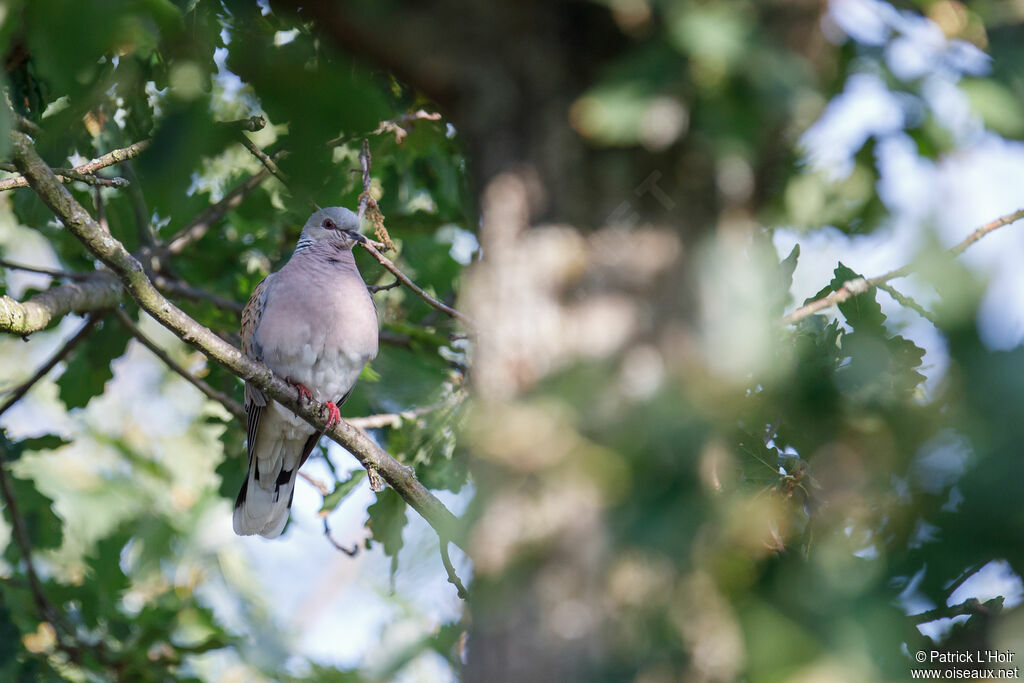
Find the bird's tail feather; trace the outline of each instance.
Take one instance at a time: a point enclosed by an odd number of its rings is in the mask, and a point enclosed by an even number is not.
[[[299,457],[287,457],[286,450],[296,446],[287,442],[277,444],[281,451],[272,459],[262,459],[253,454],[250,458],[248,474],[236,500],[233,516],[233,528],[237,535],[260,535],[267,538],[275,538],[281,534],[288,520],[299,463]]]

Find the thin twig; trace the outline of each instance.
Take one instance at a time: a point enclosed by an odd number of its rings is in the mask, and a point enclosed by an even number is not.
[[[215,389],[203,380],[196,377],[175,361],[161,348],[144,334],[126,312],[120,308],[115,308],[114,311],[119,320],[135,338],[161,360],[169,368],[178,374],[208,397],[220,403],[238,420],[245,422],[246,418],[245,412],[242,406],[228,395]]]
[[[100,188],[94,186],[92,196],[96,213],[96,219],[98,224],[105,233],[110,234],[108,218],[107,220],[106,206]]]
[[[367,239],[359,244],[407,287],[430,305],[450,316],[470,326],[470,321],[466,316],[428,294],[407,276],[389,259],[380,252],[377,245],[371,240]],[[362,220],[370,203],[374,201],[370,194],[370,171],[371,159],[368,140],[364,138],[359,158],[361,167],[363,191],[360,196],[357,215]],[[394,248],[382,227],[382,219],[374,221],[379,237],[386,241],[382,247]],[[379,209],[375,209],[379,218]]]
[[[468,326],[472,326],[470,319],[465,315],[428,294],[407,276],[389,259],[379,252],[377,248],[367,241],[359,244],[370,253],[376,260],[418,296],[433,307],[449,316],[459,320]]]
[[[370,196],[371,179],[370,174],[370,170],[371,158],[368,139],[364,138],[361,144],[361,150],[359,156],[361,169],[362,185],[363,190],[358,200],[357,215],[360,221],[364,218]]]
[[[69,171],[83,175],[93,174],[99,169],[131,159],[146,149],[149,144],[149,140],[143,140],[124,148],[118,149],[85,163],[79,165],[71,169],[60,169],[60,171]],[[14,177],[0,181],[0,191],[4,191],[28,186],[28,182],[22,174]],[[53,171],[62,178],[62,182],[70,182],[71,178],[55,170]]]
[[[375,429],[387,427],[397,427],[404,421],[412,420],[416,418],[454,404],[457,400],[447,400],[441,402],[401,412],[378,414],[360,417],[347,418],[346,421],[353,426],[362,429]]]
[[[323,517],[323,523],[324,535],[335,548],[344,553],[350,557],[355,557],[359,551],[359,544],[354,544],[351,549],[347,548],[342,545],[335,539],[333,537],[326,517]]]
[[[102,313],[91,313],[77,332],[64,343],[30,378],[10,391],[9,397],[0,408],[0,416],[16,403],[39,381],[43,378],[61,361],[71,353],[91,332],[95,326],[102,317]]]
[[[57,279],[72,280],[78,281],[88,279],[92,277],[95,273],[85,273],[68,271],[28,265],[10,261],[5,259],[0,259],[0,267],[46,275]]]
[[[265,168],[244,181],[227,193],[222,199],[206,208],[167,241],[166,246],[166,251],[172,254],[177,254],[183,251],[186,247],[202,238],[213,224],[221,218],[229,211],[235,208],[270,175],[270,171]],[[283,158],[283,154],[278,153],[275,158]]]
[[[901,305],[915,311],[922,317],[936,325],[938,324],[936,317],[915,300],[908,296],[901,293],[893,287],[885,283],[879,283],[877,287],[886,293]]]
[[[325,483],[300,470],[297,474],[304,479],[318,490],[322,496],[327,496],[332,492],[328,488]]]
[[[119,177],[105,177],[96,175],[80,173],[74,169],[55,169],[56,174],[70,181],[78,181],[94,187],[105,187],[122,188],[131,187],[132,182],[129,178]]]
[[[259,148],[243,131],[240,135],[240,139],[243,145],[252,154],[264,165],[266,169],[283,183],[287,183],[287,176],[281,170],[273,159]]]
[[[394,281],[386,285],[379,285],[367,286],[368,291],[372,293],[389,290],[399,286],[402,283],[396,278]]]
[[[73,180],[85,183],[89,185],[122,188],[130,186],[131,182],[129,178],[115,177],[106,177],[90,174],[80,173],[74,169],[62,168],[53,168],[54,173],[62,178],[65,182]],[[0,170],[16,173],[16,168],[13,163],[3,162],[0,165]]]
[[[369,216],[375,230],[375,235],[381,242],[374,245],[381,249],[392,251],[397,251],[391,240],[384,224],[384,217],[378,205],[371,192],[371,178],[370,173],[371,157],[368,139],[364,138],[359,155],[362,179],[362,191],[358,199],[358,217],[361,222],[368,211]]]
[[[392,119],[383,121],[372,131],[355,134],[342,135],[327,141],[326,146],[336,146],[354,139],[371,135],[381,135],[387,133],[393,133],[397,144],[401,144],[408,133],[407,125],[419,120],[437,121],[442,119],[442,114],[435,112],[428,112],[423,109],[401,115]]]
[[[47,598],[32,559],[32,545],[24,520],[20,513],[17,501],[7,470],[6,462],[7,458],[1,441],[0,444],[0,496],[4,503],[11,526],[12,535],[25,562],[25,572],[32,597],[41,618],[53,627],[57,647],[68,655],[73,662],[78,663],[82,662],[82,649],[89,649],[99,661],[108,666],[114,663],[103,641],[93,644],[80,641],[76,636],[76,629],[66,621],[64,616]]]
[[[240,315],[245,305],[238,302],[202,289],[194,287],[183,282],[161,275],[154,274],[152,280],[156,287],[162,291],[177,294],[196,301],[208,301],[223,310],[228,310]]]
[[[396,144],[401,144],[409,132],[404,125],[417,120],[424,120],[437,121],[442,118],[441,114],[436,112],[428,112],[421,109],[414,112],[408,113],[390,120],[383,121],[372,134],[378,135],[390,132],[394,134]]]
[[[961,574],[948,585],[945,589],[950,597],[963,583],[976,574],[981,567],[981,564],[977,563],[973,563],[963,570]]]
[[[915,263],[911,263],[872,279],[859,278],[846,282],[837,290],[821,298],[801,306],[783,318],[783,323],[790,324],[800,321],[819,311],[844,302],[852,297],[866,292],[893,279],[904,277],[914,272],[919,266]],[[1012,213],[998,218],[975,229],[969,236],[946,252],[952,258],[959,256],[969,247],[991,232],[1024,218],[1024,209],[1020,209]]]
[[[987,607],[976,598],[971,598],[956,605],[945,607],[941,607],[908,616],[913,622],[918,624],[925,623],[938,619],[980,613],[985,613],[989,611]]]
[[[448,581],[456,587],[457,591],[458,597],[464,600],[468,598],[468,592],[458,576],[449,555],[449,551],[448,547],[449,541],[443,537],[439,537],[440,543],[440,554],[448,577]]]
[[[140,245],[152,252],[156,245],[156,238],[153,230],[149,213],[141,186],[130,161],[125,161],[123,168],[124,174],[131,182],[128,192],[135,220]]]
[[[25,570],[33,600],[42,617],[56,627],[61,622],[60,616],[56,609],[49,601],[45,594],[40,580],[32,560],[32,548],[24,520],[21,516],[11,483],[7,473],[6,454],[3,450],[3,446],[0,442],[0,489],[11,526],[12,534],[24,560]]]
[[[235,129],[240,131],[257,132],[263,129],[267,124],[266,118],[261,115],[253,115],[248,118],[239,120],[218,122],[221,126],[228,128]]]
[[[37,124],[15,112],[13,112],[13,107],[10,106],[10,101],[5,92],[5,99],[7,99],[8,106],[12,111],[15,124],[20,131],[32,136],[37,136],[41,134],[42,130]]]

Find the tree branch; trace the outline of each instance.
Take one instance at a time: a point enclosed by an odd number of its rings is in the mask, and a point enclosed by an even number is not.
[[[361,222],[364,218],[368,203],[371,198],[370,192],[371,182],[370,170],[371,158],[368,139],[364,138],[361,144],[361,149],[359,155],[362,184],[363,191],[358,198],[357,215]]]
[[[153,283],[162,291],[177,294],[195,301],[207,301],[224,310],[228,310],[240,315],[245,306],[238,302],[187,284],[181,281],[170,278],[156,273],[152,278]]]
[[[270,172],[264,168],[238,185],[229,192],[219,201],[209,206],[168,240],[165,249],[172,254],[177,254],[183,251],[186,247],[202,238],[213,224],[238,205],[269,176]]]
[[[372,216],[378,238],[382,240],[388,249],[395,250],[383,224],[383,217],[370,193],[371,178],[370,173],[371,159],[368,140],[364,138],[359,156],[361,168],[363,190],[359,198],[357,216],[362,220],[368,208],[372,209]],[[400,270],[391,260],[384,256],[370,240],[359,242],[377,261],[394,275],[403,284],[434,308],[470,326],[469,318],[428,294]]]
[[[355,557],[359,551],[359,545],[357,544],[353,545],[352,548],[346,548],[333,537],[328,521],[327,517],[322,518],[324,534],[328,541],[338,550],[351,557]]]
[[[417,480],[412,469],[399,463],[361,431],[343,420],[328,431],[325,406],[314,402],[301,406],[293,386],[274,374],[267,366],[251,359],[188,316],[160,293],[146,275],[142,266],[116,239],[102,231],[92,218],[59,181],[36,153],[30,138],[18,131],[11,131],[16,165],[42,200],[87,249],[119,277],[125,289],[145,311],[187,343],[196,348],[237,376],[258,386],[266,395],[294,412],[316,429],[322,431],[352,453],[366,469],[375,471],[441,535],[456,542],[461,532],[459,521],[441,502]]]
[[[956,605],[940,607],[917,614],[909,615],[913,623],[919,624],[928,622],[943,618],[950,618],[962,615],[982,614],[990,612],[990,605],[995,601],[989,601],[985,603],[981,603],[977,598],[971,598]],[[1001,606],[1002,601],[1002,597],[996,599]]]
[[[203,380],[196,377],[186,369],[171,358],[170,355],[145,335],[127,313],[122,308],[115,308],[114,311],[120,322],[127,328],[134,338],[148,349],[173,371],[182,377],[208,397],[220,403],[237,419],[244,422],[246,418],[245,412],[242,406],[230,396],[213,388]]]
[[[12,270],[18,270],[46,275],[58,279],[63,279],[79,281],[87,280],[93,277],[96,273],[73,272],[28,265],[10,261],[5,259],[0,259],[0,266]]]
[[[136,225],[140,245],[151,253],[156,244],[156,237],[150,219],[150,215],[140,183],[131,163],[126,161],[123,168],[125,175],[131,182],[128,192]]]
[[[143,140],[124,148],[118,149],[71,169],[62,169],[62,171],[69,171],[80,176],[91,174],[100,169],[133,158],[143,151],[149,144],[149,140]],[[23,175],[22,175],[0,181],[0,191],[29,186],[28,182]],[[57,173],[64,178],[63,182],[69,182],[73,180],[81,180],[81,177],[72,178],[65,174]]]
[[[465,315],[428,294],[407,276],[389,259],[382,254],[367,240],[360,243],[377,261],[394,275],[403,284],[431,306],[451,317],[459,320],[468,326],[472,326],[470,319]]]
[[[44,377],[80,343],[89,335],[102,316],[96,313],[91,313],[77,332],[71,337],[27,380],[10,391],[10,395],[0,408],[0,415],[2,415],[16,403],[39,381]]]
[[[936,325],[938,324],[936,317],[915,300],[913,298],[903,294],[890,285],[883,283],[878,283],[877,288],[885,292],[898,303],[916,312],[922,317]]]
[[[283,183],[287,184],[287,177],[276,164],[274,160],[255,144],[244,132],[239,132],[241,142],[246,149],[262,163],[266,169]]]
[[[80,663],[83,658],[83,650],[89,650],[103,665],[110,666],[115,664],[104,642],[92,643],[84,642],[78,638],[77,629],[66,621],[64,614],[53,605],[46,595],[32,558],[32,545],[24,519],[21,515],[7,469],[7,455],[4,448],[4,442],[0,439],[0,497],[3,501],[12,529],[12,536],[24,560],[28,586],[40,618],[52,627],[57,647],[66,653],[73,662]]]
[[[265,117],[261,115],[253,115],[248,118],[239,120],[218,122],[219,126],[240,131],[257,132],[261,130],[267,125],[267,121]]]
[[[327,497],[331,492],[327,487],[325,483],[300,470],[298,474],[320,492],[321,495]]]
[[[457,591],[458,597],[464,600],[468,598],[468,593],[464,585],[459,578],[455,570],[449,554],[448,545],[449,541],[442,536],[439,538],[440,544],[440,554],[448,577],[448,581],[456,587]]]
[[[381,121],[376,129],[362,133],[341,135],[328,141],[326,146],[336,146],[356,138],[365,137],[369,135],[381,135],[387,133],[394,134],[396,144],[401,144],[408,134],[412,124],[418,120],[440,121],[443,116],[438,112],[428,112],[422,108],[412,112],[408,112],[392,119]]]
[[[348,418],[348,423],[355,427],[362,429],[374,429],[388,427],[398,427],[403,421],[411,420],[457,402],[457,400],[447,400],[441,402],[405,411],[393,413],[378,414],[360,417]]]
[[[21,553],[25,563],[25,571],[29,584],[30,590],[37,608],[44,619],[55,625],[60,623],[60,618],[57,611],[46,597],[32,559],[32,547],[24,521],[19,512],[16,498],[7,473],[7,456],[0,441],[0,494],[7,509],[13,538]]]
[[[122,188],[130,186],[131,182],[129,179],[121,177],[104,177],[96,175],[81,173],[74,169],[62,168],[53,168],[54,173],[65,182],[77,181],[85,183],[92,186],[100,186]],[[0,170],[11,172],[16,172],[14,165],[6,162],[0,164]]]
[[[858,278],[844,283],[839,289],[821,298],[803,305],[782,318],[784,324],[794,324],[822,310],[844,302],[852,297],[866,292],[891,280],[907,276],[917,270],[917,264],[911,263],[872,279]],[[1012,213],[998,218],[975,229],[969,236],[946,252],[951,258],[955,258],[986,235],[1000,228],[1024,218],[1024,209],[1020,209]]]
[[[64,284],[39,293],[22,303],[6,295],[0,298],[0,331],[25,336],[45,328],[53,321],[71,313],[83,313],[110,308],[120,301],[122,293],[116,278],[105,272],[96,272],[78,282]]]
[[[367,288],[370,293],[375,293],[381,291],[386,291],[397,287],[402,284],[401,281],[396,278],[395,280],[390,283],[386,285],[380,285],[368,286]]]

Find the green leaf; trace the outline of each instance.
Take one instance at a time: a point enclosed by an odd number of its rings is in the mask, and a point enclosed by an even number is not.
[[[117,620],[119,616],[117,607],[124,593],[130,586],[130,581],[121,568],[122,551],[131,540],[135,522],[131,520],[122,524],[109,535],[97,542],[87,555],[89,591],[76,591],[76,596],[81,604],[81,613],[84,620],[92,627],[98,624]]]
[[[344,481],[337,483],[334,489],[331,493],[324,497],[323,504],[319,512],[320,516],[324,516],[337,508],[345,497],[361,482],[366,475],[366,471],[362,469],[353,471],[349,478]]]
[[[979,114],[988,128],[1006,137],[1019,138],[1024,136],[1024,113],[1022,113],[1022,102],[1007,86],[990,79],[968,79],[961,82],[960,87],[967,95],[973,110]]]
[[[111,365],[113,360],[123,354],[130,336],[127,330],[110,318],[106,318],[74,351],[67,361],[67,368],[57,382],[61,399],[69,409],[84,407],[94,397],[102,393],[106,383],[113,375]]]
[[[800,244],[795,244],[787,257],[780,262],[776,271],[774,296],[770,298],[772,309],[777,317],[781,317],[791,297],[790,292],[794,273],[800,253]]]
[[[24,523],[29,542],[34,550],[39,550],[59,547],[63,539],[63,523],[53,511],[53,501],[39,491],[34,480],[17,478],[8,468],[8,476],[19,516]],[[10,510],[5,508],[4,513],[9,522],[13,523]],[[14,545],[8,547],[7,555],[10,559]]]
[[[359,381],[374,382],[380,381],[380,374],[373,369],[370,364],[366,364],[360,374]]]
[[[406,522],[406,503],[392,488],[386,488],[382,491],[377,493],[377,501],[368,508],[368,516],[367,526],[371,531],[372,539],[382,544],[385,554],[395,559],[403,544],[402,531]]]
[[[0,602],[0,672],[10,662],[14,660],[19,649],[18,645],[20,641],[20,631],[11,619],[11,614],[6,606]]]
[[[852,297],[844,302],[839,304],[839,308],[847,322],[857,331],[885,332],[884,323],[886,317],[882,312],[880,304],[876,300],[874,288],[867,292]],[[833,291],[839,291],[846,282],[863,277],[840,262],[834,271],[835,278],[830,282],[830,286]]]
[[[308,674],[301,677],[291,677],[284,679],[292,683],[361,683],[366,679],[356,671],[348,670],[341,670],[317,664],[313,664],[310,669]]]
[[[16,446],[23,451],[46,451],[55,450],[71,442],[55,434],[25,439],[17,442]]]

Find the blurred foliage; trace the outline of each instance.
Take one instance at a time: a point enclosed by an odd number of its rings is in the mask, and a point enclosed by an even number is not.
[[[397,424],[373,434],[429,488],[473,496],[464,544],[475,562],[468,619],[420,629],[358,670],[293,659],[261,596],[209,529],[233,499],[243,473],[244,433],[222,410],[159,379],[160,413],[146,412],[148,400],[120,401],[107,389],[132,352],[128,332],[110,316],[65,360],[56,383],[42,382],[68,427],[39,435],[21,424],[0,438],[4,472],[31,550],[31,568],[5,506],[0,571],[0,680],[252,680],[339,681],[411,679],[411,664],[438,657],[451,674],[475,680],[809,681],[906,679],[917,650],[1020,646],[1020,608],[1000,599],[956,613],[958,626],[921,633],[913,613],[951,608],[954,591],[979,570],[1004,561],[1017,582],[1024,568],[1024,524],[1014,482],[1020,482],[1024,361],[1019,349],[993,353],[980,340],[975,317],[985,289],[965,268],[928,253],[922,277],[936,291],[935,331],[948,347],[948,366],[932,387],[921,341],[886,317],[874,291],[785,328],[800,248],[780,259],[768,235],[772,226],[868,234],[891,219],[880,189],[891,177],[881,162],[883,145],[908,143],[922,163],[948,159],[975,132],[1022,138],[1024,14],[1016,4],[992,1],[838,2],[723,0],[607,0],[585,3],[498,3],[486,10],[447,0],[431,8],[494,30],[470,41],[456,25],[420,23],[411,3],[314,3],[291,15],[275,2],[9,0],[0,4],[5,86],[16,112],[39,126],[37,149],[55,167],[148,139],[151,147],[132,163],[138,192],[67,186],[131,250],[149,241],[140,212],[163,243],[262,167],[238,142],[244,134],[277,160],[288,181],[269,178],[181,253],[160,257],[162,274],[237,304],[286,259],[313,204],[355,206],[362,191],[357,158],[364,137],[371,149],[373,188],[404,273],[449,303],[470,288],[462,269],[485,247],[472,294],[504,307],[472,338],[403,287],[375,293],[386,343],[344,407],[347,416],[402,412]],[[44,254],[63,270],[91,271],[94,262],[29,190],[4,195],[2,213],[42,235],[47,249],[0,237],[2,253]],[[410,547],[415,514],[387,488],[366,507],[367,547],[381,546],[394,574]],[[521,173],[530,199],[521,214],[592,215],[594,223],[487,236],[504,217],[502,181]],[[865,137],[833,143],[825,125],[843,104],[881,94],[895,103]],[[528,78],[501,80],[552,55],[551,27],[574,55],[540,70],[573,77],[556,89],[564,108],[539,110]],[[323,518],[340,509],[368,480],[324,454]],[[215,299],[174,297],[183,310],[229,339],[237,333],[237,313]],[[177,345],[171,355],[223,392],[241,397],[238,379]],[[602,219],[628,229],[653,219],[668,236],[645,253],[640,233],[600,232]],[[944,84],[964,98],[974,129],[962,128],[940,107]],[[403,80],[420,68],[448,70],[430,99]],[[400,58],[409,27],[431,45],[410,64]],[[369,284],[388,285],[392,277],[360,251],[359,265]],[[341,29],[368,12],[383,38]],[[257,114],[269,124],[253,134],[222,124]],[[859,275],[839,262],[819,296]],[[479,371],[483,389],[467,410],[462,397]],[[3,368],[11,387],[31,373],[30,367]],[[446,106],[459,115],[436,120],[414,116]],[[0,293],[26,294],[7,273]],[[211,585],[232,596],[230,609],[211,597]],[[916,54],[916,72],[895,54]],[[337,23],[314,19],[337,8]],[[497,392],[485,378],[508,379]]]

